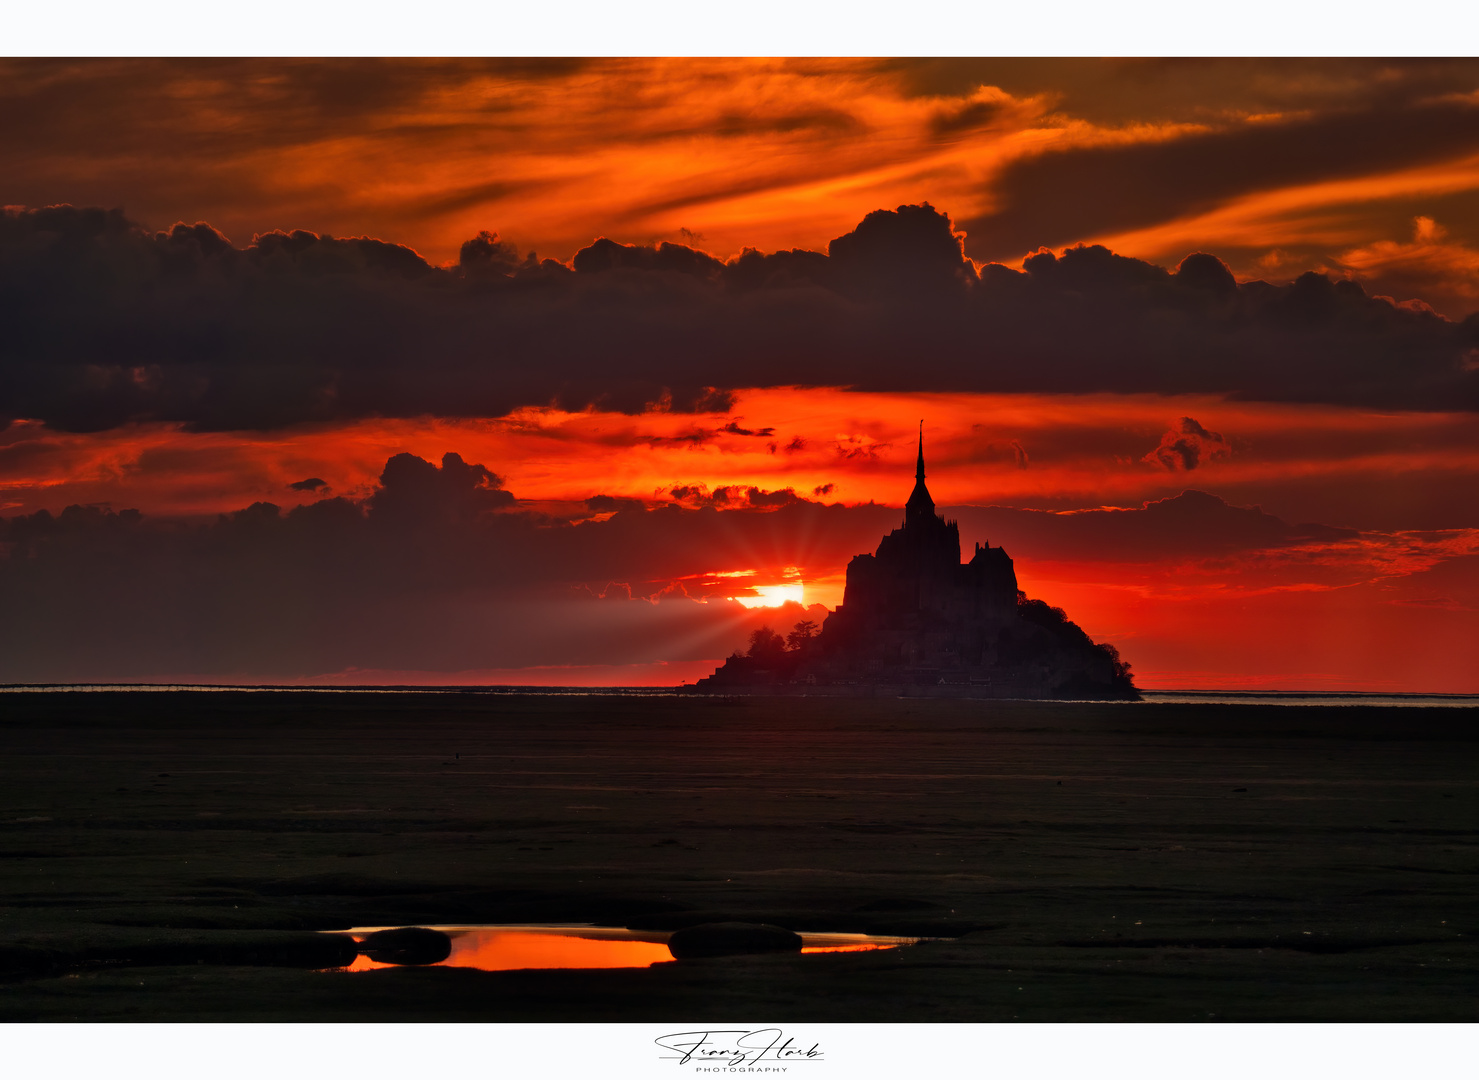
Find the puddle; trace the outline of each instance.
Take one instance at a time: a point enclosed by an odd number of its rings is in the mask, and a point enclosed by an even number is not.
[[[444,960],[426,966],[465,967],[488,971],[561,968],[582,969],[607,968],[640,968],[675,960],[667,944],[672,933],[660,931],[633,931],[622,928],[564,924],[564,925],[429,925],[425,928],[442,932],[450,938],[451,952]],[[918,942],[920,938],[838,933],[802,933],[802,953],[851,952],[887,949]],[[404,965],[377,962],[362,954],[348,967],[329,969],[337,971],[359,971]],[[344,933],[359,941],[372,933],[392,927],[360,927],[332,933]]]

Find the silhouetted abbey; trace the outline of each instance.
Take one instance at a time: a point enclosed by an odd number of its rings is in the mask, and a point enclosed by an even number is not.
[[[779,637],[757,635],[748,656],[735,655],[693,689],[707,692],[890,693],[944,696],[1138,698],[1128,670],[1112,646],[1096,644],[1060,610],[1027,598],[1018,589],[1013,563],[1003,549],[978,545],[970,562],[961,564],[958,524],[940,518],[926,486],[921,434],[915,486],[906,504],[903,525],[882,539],[875,554],[858,555],[848,564],[844,602],[826,618],[820,635],[786,649]]]

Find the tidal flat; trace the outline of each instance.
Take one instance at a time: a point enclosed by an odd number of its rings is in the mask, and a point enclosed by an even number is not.
[[[1479,1011],[1479,709],[976,701],[191,691],[0,694],[0,1019],[12,1021],[896,1021],[1476,1021]],[[664,930],[730,919],[804,931],[898,935],[935,939],[877,952],[718,957],[627,969],[486,971],[416,966],[334,972],[344,937],[317,932],[363,926],[565,922]]]

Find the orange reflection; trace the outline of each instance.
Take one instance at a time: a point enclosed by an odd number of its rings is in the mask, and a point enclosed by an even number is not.
[[[668,932],[641,933],[614,928],[472,928],[442,927],[452,938],[449,958],[433,966],[464,967],[487,971],[561,968],[565,969],[638,968],[674,960],[666,943]],[[803,953],[861,952],[892,948],[919,940],[914,938],[876,937],[860,934],[803,934]],[[362,954],[341,971],[362,971],[399,966],[374,961]],[[355,940],[363,940],[364,933],[354,932]]]
[[[434,966],[465,967],[488,971],[554,968],[586,969],[646,967],[658,962],[669,962],[674,959],[664,941],[618,939],[570,930],[556,932],[534,929],[452,931],[452,951],[447,959]],[[359,971],[398,966],[378,963],[361,954],[345,971]]]
[[[484,970],[511,970],[525,968],[599,968],[644,967],[674,959],[666,944],[650,941],[601,939],[592,937],[517,931],[477,931],[453,938],[453,952],[443,966],[472,967]]]

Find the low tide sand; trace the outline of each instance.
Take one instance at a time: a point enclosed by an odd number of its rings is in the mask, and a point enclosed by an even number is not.
[[[1472,988],[1479,982],[1479,709],[849,700],[199,693],[4,694],[0,716],[0,1015],[8,1020],[684,1020],[764,1017],[780,1021],[1243,1020],[1478,1020]],[[326,970],[319,931],[359,926],[575,922],[664,929],[719,919],[762,921],[799,929],[946,938],[888,951],[711,959],[637,969],[512,971],[394,968],[346,974]]]

